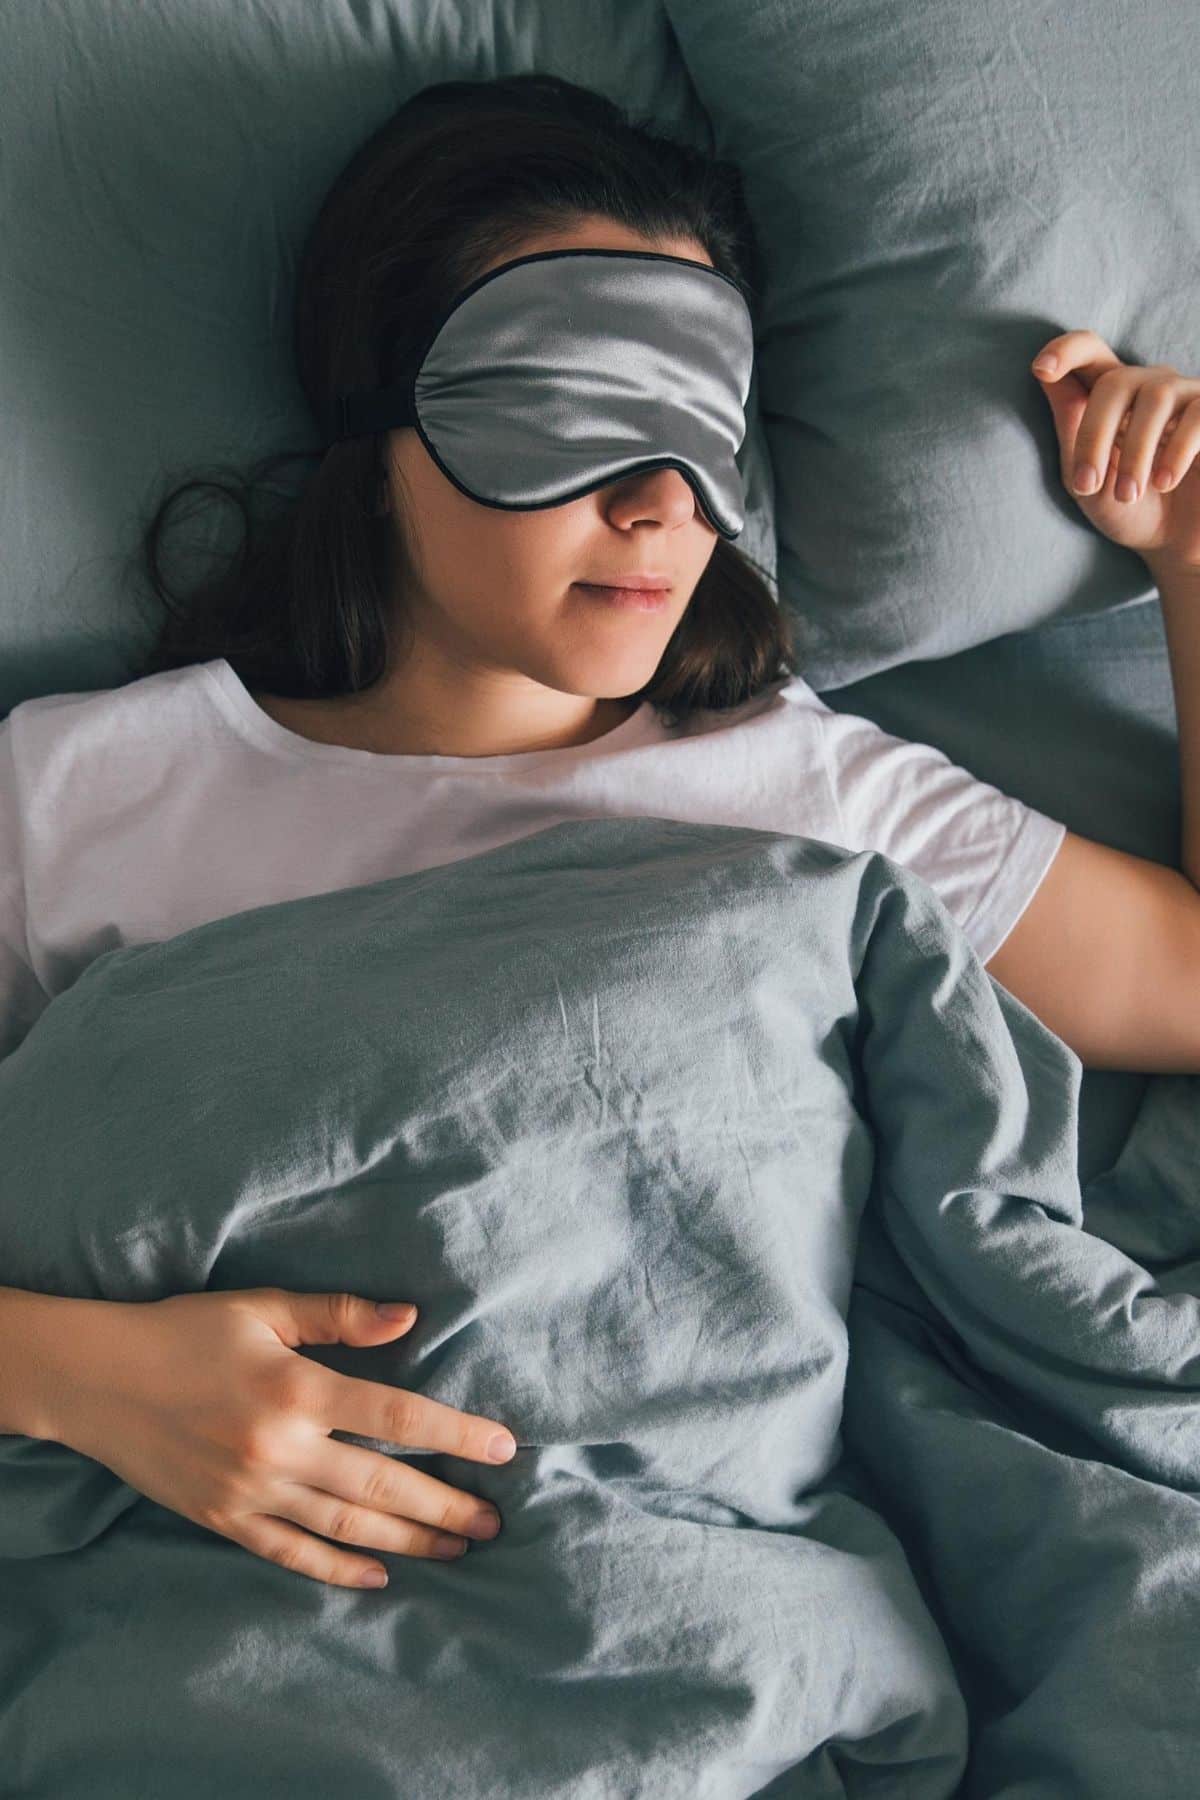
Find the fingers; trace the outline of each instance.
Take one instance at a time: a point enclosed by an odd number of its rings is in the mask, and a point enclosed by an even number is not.
[[[374,1560],[336,1550],[330,1544],[285,1521],[265,1515],[251,1515],[239,1521],[236,1529],[226,1529],[222,1533],[259,1556],[288,1570],[331,1585],[355,1588],[367,1586],[382,1587],[387,1585],[387,1570]]]
[[[443,1560],[460,1560],[469,1547],[465,1537],[445,1534],[420,1523],[360,1507],[340,1497],[298,1484],[280,1492],[278,1520],[289,1520],[338,1543],[356,1544],[386,1553]]]
[[[1168,365],[1139,366],[1123,364],[1095,332],[1080,329],[1049,340],[1034,359],[1031,369],[1047,387],[1059,430],[1066,484],[1078,495],[1096,494],[1113,478],[1113,495],[1122,503],[1139,500],[1160,468],[1166,473],[1153,484],[1162,493],[1179,483],[1196,454],[1191,425],[1184,440],[1177,435],[1181,412],[1186,417],[1200,392],[1200,381],[1187,378]],[[1059,382],[1072,371],[1087,392],[1086,404],[1076,420],[1057,397]]]
[[[1128,424],[1120,451],[1120,470],[1115,489],[1116,499],[1127,502],[1137,500],[1145,492],[1159,445],[1179,403],[1176,379],[1169,375],[1157,375],[1140,369],[1122,372],[1132,376],[1136,384]],[[1113,379],[1111,399],[1094,390],[1078,432],[1075,454],[1076,469],[1084,461],[1106,471],[1129,396],[1128,381]],[[1121,410],[1114,422],[1112,412],[1118,405]]]
[[[1076,494],[1096,493],[1107,480],[1119,430],[1127,413],[1130,421],[1121,450],[1117,498],[1134,500],[1144,491],[1155,448],[1176,404],[1173,384],[1148,377],[1143,369],[1122,366],[1119,370],[1105,372],[1095,383],[1077,431],[1072,454],[1071,484]]]
[[[1172,421],[1159,445],[1157,464],[1151,476],[1155,488],[1161,492],[1171,491],[1186,475],[1200,453],[1200,400],[1193,400],[1185,408],[1182,414]]]
[[[367,1572],[381,1568],[369,1559],[348,1555],[327,1542],[357,1544],[401,1556],[458,1560],[468,1551],[468,1537],[484,1541],[496,1537],[502,1521],[492,1505],[377,1453],[326,1440],[326,1450],[312,1459],[310,1483],[290,1480],[276,1484],[278,1513],[243,1515],[227,1532],[248,1548],[294,1572],[337,1585],[361,1587]]]
[[[1044,345],[1033,362],[1034,373],[1057,379],[1073,370],[1089,389],[1101,373],[1109,369],[1124,366],[1109,345],[1092,330],[1073,330],[1052,338]]]
[[[332,1455],[310,1479],[280,1483],[276,1514],[343,1544],[363,1544],[404,1557],[433,1557],[450,1561],[465,1554],[469,1538],[486,1544],[500,1531],[500,1514],[485,1502],[381,1455],[345,1444],[329,1445]],[[346,1498],[358,1490],[364,1500]],[[332,1483],[325,1489],[317,1483]]]
[[[500,1463],[509,1461],[516,1451],[516,1440],[504,1427],[479,1415],[469,1414],[409,1390],[323,1370],[316,1403],[308,1408],[310,1416],[319,1419],[325,1430],[335,1429],[415,1449],[427,1449],[481,1462]]]
[[[467,1536],[485,1541],[498,1534],[500,1514],[488,1503],[377,1453],[324,1439],[324,1448],[307,1463],[304,1480],[277,1479],[271,1501],[279,1512],[248,1512],[212,1519],[212,1528],[258,1555],[286,1569],[332,1585],[351,1587],[387,1585],[387,1570],[372,1559],[336,1549],[336,1543],[366,1544],[377,1550],[407,1556],[459,1560],[468,1549]]]
[[[336,1539],[409,1554],[425,1555],[460,1554],[466,1549],[465,1537],[485,1542],[496,1537],[502,1527],[499,1511],[487,1501],[400,1462],[370,1450],[326,1439],[314,1456],[305,1459],[302,1479],[288,1481],[289,1504],[280,1507],[280,1513]]]

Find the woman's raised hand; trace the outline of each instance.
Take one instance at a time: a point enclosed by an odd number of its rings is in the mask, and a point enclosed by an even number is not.
[[[1061,478],[1086,519],[1111,540],[1140,554],[1152,572],[1200,569],[1200,378],[1184,375],[1170,365],[1126,365],[1096,332],[1081,328],[1048,340],[1031,365],[1049,404],[1059,444]]]
[[[266,1288],[175,1295],[153,1302],[99,1302],[88,1315],[69,1387],[55,1406],[55,1438],[106,1466],[141,1494],[289,1570],[338,1586],[384,1585],[387,1570],[369,1559],[334,1548],[329,1539],[409,1556],[459,1557],[468,1547],[463,1537],[494,1537],[500,1517],[488,1503],[379,1452],[333,1440],[332,1429],[492,1464],[509,1460],[517,1446],[502,1425],[388,1384],[343,1376],[297,1354],[296,1345],[338,1342],[372,1347],[409,1331],[415,1319],[388,1321],[369,1300],[345,1293],[306,1293]],[[488,1451],[498,1434],[509,1447],[498,1457]]]

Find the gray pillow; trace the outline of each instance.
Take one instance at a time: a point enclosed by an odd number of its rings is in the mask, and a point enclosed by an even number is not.
[[[369,8],[280,0],[97,6],[93,0],[60,0],[60,4],[7,9],[0,72],[4,151],[0,164],[0,419],[0,718],[27,696],[117,685],[129,677],[124,654],[145,641],[145,611],[126,603],[139,512],[164,468],[184,474],[215,463],[244,466],[271,452],[318,442],[290,362],[291,271],[321,194],[354,149],[412,92],[434,81],[546,70],[603,92],[662,132],[711,150],[711,132],[684,72],[659,0],[572,0],[515,9],[463,0],[431,10],[407,0],[383,0]],[[775,543],[769,468],[751,389],[749,435],[739,460],[747,487],[747,527],[738,542],[773,575]]]
[[[1080,0],[1064,8],[1023,0],[988,9],[952,0],[831,0],[818,7],[796,0],[665,0],[688,70],[712,120],[719,150],[740,164],[767,267],[758,351],[761,401],[775,475],[781,600],[794,619],[803,672],[817,690],[839,687],[914,658],[936,658],[1062,615],[1111,609],[1154,592],[1143,561],[1093,530],[1062,485],[1050,408],[1028,366],[1046,339],[1072,328],[1094,328],[1123,360],[1195,371],[1200,359],[1200,113],[1195,104],[1197,9],[1167,0],[1144,0],[1134,15],[1113,0]]]

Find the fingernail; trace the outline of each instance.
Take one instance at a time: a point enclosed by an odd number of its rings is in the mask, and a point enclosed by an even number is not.
[[[1134,501],[1138,496],[1138,488],[1136,483],[1131,477],[1122,476],[1118,482],[1115,491],[1117,499],[1123,502]]]
[[[1154,472],[1153,479],[1156,487],[1160,490],[1164,490],[1170,485],[1172,478],[1172,474],[1169,468],[1160,468]]]
[[[1077,466],[1074,472],[1074,484],[1077,491],[1087,493],[1091,491],[1096,482],[1096,471],[1091,465],[1086,463]]]
[[[1032,366],[1035,373],[1054,373],[1058,366],[1058,358],[1051,353],[1044,357],[1039,357]]]
[[[515,1454],[517,1446],[512,1436],[507,1433],[498,1433],[491,1438],[488,1445],[488,1454],[490,1459],[494,1461],[506,1461]]]
[[[399,1322],[407,1322],[416,1316],[416,1308],[413,1304],[387,1303],[376,1303],[375,1310],[379,1316],[390,1321]]]
[[[365,1571],[360,1578],[360,1585],[369,1588],[376,1588],[386,1586],[388,1581],[387,1573],[383,1569],[377,1568],[370,1568]]]

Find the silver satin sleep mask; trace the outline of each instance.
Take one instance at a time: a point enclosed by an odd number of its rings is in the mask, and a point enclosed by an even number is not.
[[[396,385],[338,395],[339,440],[414,425],[434,461],[462,492],[482,504],[514,511],[559,505],[634,473],[671,466],[686,477],[711,525],[726,539],[737,537],[745,525],[743,483],[734,457],[746,434],[745,413],[753,360],[753,324],[742,291],[733,281],[703,263],[642,251],[571,249],[530,254],[490,271],[459,293],[410,371]]]

